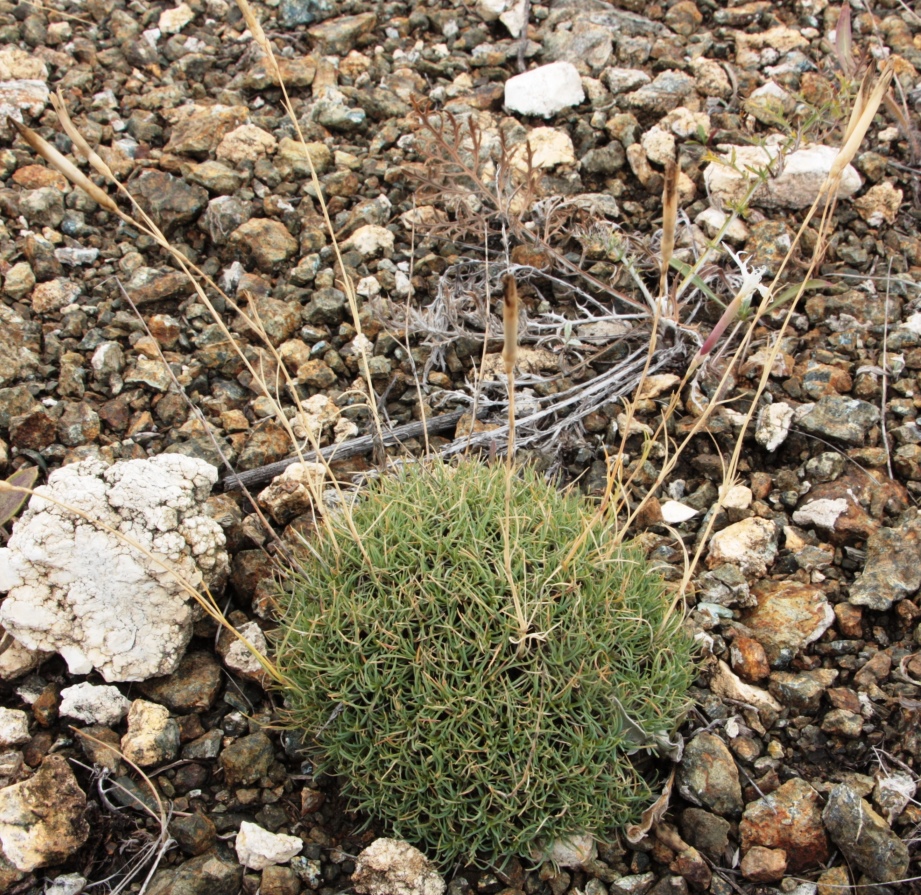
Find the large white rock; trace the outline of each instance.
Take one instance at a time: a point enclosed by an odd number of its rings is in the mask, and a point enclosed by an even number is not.
[[[236,837],[235,847],[238,859],[248,869],[260,871],[268,866],[287,863],[302,850],[304,843],[299,837],[272,833],[253,823],[243,821]]]
[[[88,724],[97,724],[110,727],[119,723],[128,712],[131,703],[115,686],[95,685],[86,682],[63,689],[61,695],[60,714]]]
[[[561,61],[542,66],[511,78],[505,84],[505,105],[509,110],[525,115],[531,115],[549,118],[564,109],[578,105],[586,99],[578,70],[572,63]]]
[[[757,178],[753,173],[769,169],[777,176],[770,176],[755,191],[750,203],[761,207],[798,209],[810,206],[817,198],[839,150],[825,145],[810,145],[783,156],[776,142],[769,138],[763,146],[721,146],[723,159],[710,163],[704,171],[704,181],[713,207],[724,208],[740,203]],[[860,189],[862,180],[856,169],[849,165],[844,168],[837,192],[837,199],[848,198]]]
[[[224,535],[219,525],[206,513],[205,503],[218,470],[201,460],[172,454],[106,465],[98,460],[88,460],[54,471],[47,485],[37,489],[6,547],[0,550],[0,591],[9,591],[0,611],[0,623],[28,648],[60,652],[73,674],[87,674],[95,667],[107,681],[142,680],[174,671],[190,639],[199,610],[184,585],[195,588],[219,586],[226,577],[228,566]]]
[[[379,837],[358,855],[352,879],[355,891],[361,895],[443,895],[446,888],[445,882],[425,856],[417,849],[405,841]]]

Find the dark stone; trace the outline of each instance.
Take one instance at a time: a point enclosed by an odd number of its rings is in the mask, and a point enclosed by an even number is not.
[[[165,706],[174,712],[184,713],[205,711],[212,706],[221,686],[221,667],[209,653],[201,652],[190,652],[184,656],[175,672],[169,675],[150,679],[137,685],[141,693],[146,697]]]
[[[201,855],[208,851],[214,844],[216,839],[216,830],[212,821],[206,816],[199,814],[194,814],[186,817],[176,817],[170,822],[169,829],[172,836],[177,842],[181,850],[187,854],[195,856]]]
[[[190,860],[175,868],[162,869],[155,875],[151,884],[147,891],[148,895],[235,895],[239,892],[244,872],[243,867],[223,849],[214,849]]]
[[[177,227],[195,220],[206,206],[208,201],[207,191],[198,185],[190,184],[179,178],[155,169],[145,169],[132,183],[132,191],[138,202],[167,235],[174,231]]]
[[[273,759],[273,749],[271,741],[263,732],[256,733],[243,737],[224,749],[220,761],[225,773],[225,782],[230,786],[251,784],[266,776]]]

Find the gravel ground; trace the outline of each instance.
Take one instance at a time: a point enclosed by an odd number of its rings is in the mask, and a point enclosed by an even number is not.
[[[848,196],[837,205],[824,259],[782,338],[756,422],[745,435],[735,488],[721,494],[722,470],[784,314],[767,315],[718,396],[727,402],[692,441],[666,486],[636,523],[643,545],[678,581],[684,556],[711,522],[713,535],[694,574],[689,620],[704,653],[669,811],[653,835],[631,846],[617,830],[581,870],[511,863],[500,873],[447,870],[450,895],[621,895],[754,892],[920,891],[914,850],[921,810],[913,799],[921,750],[921,521],[920,517],[921,209],[921,18],[899,0],[853,8],[855,59],[896,61],[896,106],[877,116],[856,159]],[[466,188],[419,120],[420,101],[476,122],[494,158],[501,134],[521,162],[530,143],[536,200],[562,196],[558,256],[549,259],[513,231],[508,237],[529,317],[519,402],[553,411],[522,433],[532,457],[594,496],[604,488],[605,454],[621,443],[624,383],[606,379],[597,401],[583,398],[587,385],[644,355],[648,332],[635,310],[601,291],[598,280],[643,303],[611,246],[612,233],[648,262],[658,246],[665,162],[680,163],[680,258],[720,229],[719,192],[705,172],[720,144],[750,146],[779,133],[790,145],[841,142],[841,89],[833,37],[841,8],[821,0],[720,4],[707,0],[531,3],[527,41],[512,37],[516,16],[497,4],[279,0],[256,8],[276,51],[360,299],[363,332],[373,345],[368,366],[382,416],[393,427],[420,419],[429,416],[469,409],[485,321],[463,299],[483,287],[484,239],[468,227],[454,191]],[[44,165],[4,117],[13,113],[66,155],[74,149],[49,101],[58,90],[76,125],[180,252],[258,315],[330,444],[370,432],[354,328],[304,158],[262,57],[236,7],[223,1],[18,4],[0,0],[0,471],[38,464],[44,472],[90,457],[110,462],[174,453],[251,471],[289,456],[290,437],[169,254]],[[117,688],[128,698],[163,708],[179,733],[175,748],[146,769],[172,810],[175,847],[162,858],[151,892],[332,894],[349,889],[356,855],[382,831],[346,811],[331,779],[316,779],[298,737],[272,729],[278,700],[203,624],[174,674]],[[3,670],[3,706],[25,712],[25,730],[5,738],[0,773],[7,788],[41,772],[62,806],[68,794],[53,756],[72,758],[90,838],[30,871],[0,864],[0,892],[32,892],[68,872],[101,884],[156,837],[157,825],[134,808],[149,796],[126,767],[69,725],[60,691],[99,675],[75,675],[57,656]],[[234,623],[267,625],[273,563],[266,533],[238,491],[213,495],[208,509],[225,530],[232,565],[224,599]],[[640,491],[655,478],[660,454],[635,460],[719,308],[688,298],[678,328],[665,336],[627,446]],[[805,186],[783,197],[756,198],[726,234],[727,245],[773,275],[803,217]],[[299,857],[259,871],[241,868],[232,843],[244,821],[304,840]],[[552,61],[576,67],[575,93],[544,118],[529,114],[554,99],[558,87],[541,87],[515,111],[502,108],[509,79]],[[688,433],[727,366],[719,360],[679,396],[669,435]],[[276,360],[220,296],[208,295],[254,361],[271,374]],[[485,385],[477,428],[502,424],[504,390]],[[722,251],[707,282],[730,298],[740,267]],[[817,238],[813,223],[783,277],[797,283]],[[123,715],[88,732],[116,744],[127,730]],[[447,296],[455,321],[409,313]],[[497,277],[507,256],[495,226],[485,237]],[[369,470],[375,458],[364,452],[336,466],[341,475]],[[575,418],[558,403],[570,392],[580,395]],[[279,529],[300,522],[294,511],[279,510]],[[433,446],[449,446],[458,430],[432,435]],[[679,522],[670,500],[696,512]],[[119,777],[138,799],[104,782]]]

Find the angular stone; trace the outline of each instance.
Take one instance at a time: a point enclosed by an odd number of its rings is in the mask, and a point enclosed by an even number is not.
[[[254,783],[267,774],[273,760],[273,749],[271,741],[264,733],[258,732],[239,739],[225,748],[220,756],[220,763],[224,770],[226,783],[231,786],[247,785]]]
[[[47,756],[36,773],[29,780],[0,789],[0,839],[5,857],[20,871],[29,871],[64,862],[85,842],[89,834],[89,827],[83,815],[86,808],[86,796],[80,788],[65,757],[56,754]]]
[[[214,150],[227,133],[247,120],[249,110],[244,106],[234,106],[199,104],[179,106],[166,114],[172,123],[170,139],[165,148],[167,152],[183,155],[204,156],[210,151]]]
[[[908,511],[899,521],[898,527],[883,527],[871,535],[867,543],[867,557],[863,571],[851,586],[848,598],[849,603],[856,606],[864,606],[879,611],[886,611],[896,602],[915,593],[921,585],[921,515],[916,511]]]
[[[799,417],[798,424],[807,433],[841,441],[846,444],[859,446],[865,443],[868,430],[878,422],[880,417],[879,408],[863,400],[842,396],[830,395],[822,398],[810,409]]]
[[[817,792],[801,778],[793,778],[772,793],[747,805],[740,826],[743,853],[754,846],[784,850],[788,858],[788,872],[796,873],[824,863],[829,858],[829,845],[823,828]]]
[[[254,218],[241,225],[230,235],[229,243],[240,250],[242,254],[261,270],[270,273],[278,266],[289,260],[298,251],[298,242],[281,222],[262,218]]]
[[[179,728],[177,722],[169,716],[169,710],[154,703],[138,699],[132,703],[128,713],[128,731],[121,741],[122,753],[127,760],[142,767],[147,767],[170,761],[176,758],[179,748]]]
[[[168,236],[180,226],[196,219],[208,202],[208,195],[205,189],[195,184],[189,184],[183,179],[155,169],[146,169],[133,181],[132,192],[142,207]]]
[[[844,854],[873,880],[879,882],[894,882],[908,877],[909,855],[906,846],[887,824],[858,793],[846,784],[839,784],[831,790],[822,818],[831,837]]]
[[[834,611],[823,592],[814,586],[801,584],[795,581],[761,581],[751,589],[757,601],[756,608],[744,612],[742,621],[753,633],[765,649],[769,662],[773,668],[785,667],[804,647],[816,641],[835,621]]]
[[[239,892],[243,878],[244,868],[238,864],[237,860],[222,849],[213,849],[200,856],[192,858],[177,867],[159,869],[147,890],[147,895],[227,895]]]
[[[377,17],[375,13],[370,12],[347,16],[343,16],[314,26],[308,29],[311,38],[322,46],[324,52],[345,56],[352,50],[358,38],[371,32],[377,24]]]
[[[46,314],[51,313],[73,303],[81,295],[83,290],[80,284],[64,278],[58,278],[36,285],[32,292],[31,301],[32,307],[36,314]]]
[[[682,796],[694,804],[702,806],[720,815],[739,816],[743,807],[741,787],[737,768],[730,752],[722,740],[712,734],[703,732],[698,734],[688,743],[678,769],[677,780],[678,789]]]
[[[559,61],[542,66],[512,77],[505,84],[505,106],[518,114],[538,116],[549,118],[563,110],[580,104],[586,99],[578,70],[569,62]]]
[[[152,678],[139,684],[138,689],[143,695],[177,713],[202,712],[211,708],[221,687],[222,677],[220,666],[208,652],[191,652],[185,655],[174,672],[167,676]]]
[[[711,539],[707,560],[708,569],[727,563],[738,564],[744,574],[758,577],[763,576],[776,557],[777,549],[777,532],[773,522],[757,517],[750,517],[733,524],[714,535]]]

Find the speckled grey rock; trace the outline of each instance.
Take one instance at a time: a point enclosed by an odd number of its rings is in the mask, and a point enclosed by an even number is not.
[[[874,880],[881,882],[892,882],[908,876],[909,858],[906,846],[887,824],[860,795],[846,784],[839,784],[832,789],[822,816],[825,826],[834,842],[849,859]]]
[[[738,771],[730,751],[720,738],[710,733],[703,732],[694,737],[688,745],[678,769],[677,784],[679,793],[690,802],[708,809],[720,815],[739,816],[743,807],[742,794]]]
[[[838,440],[850,445],[863,445],[869,429],[880,420],[879,408],[863,400],[837,395],[829,395],[822,398],[799,417],[798,426],[808,433],[825,438]]]
[[[914,510],[910,510],[902,518],[898,527],[882,527],[870,537],[867,543],[867,558],[863,572],[851,586],[848,601],[854,605],[865,606],[878,611],[889,609],[893,603],[913,594],[921,587],[921,516]]]

